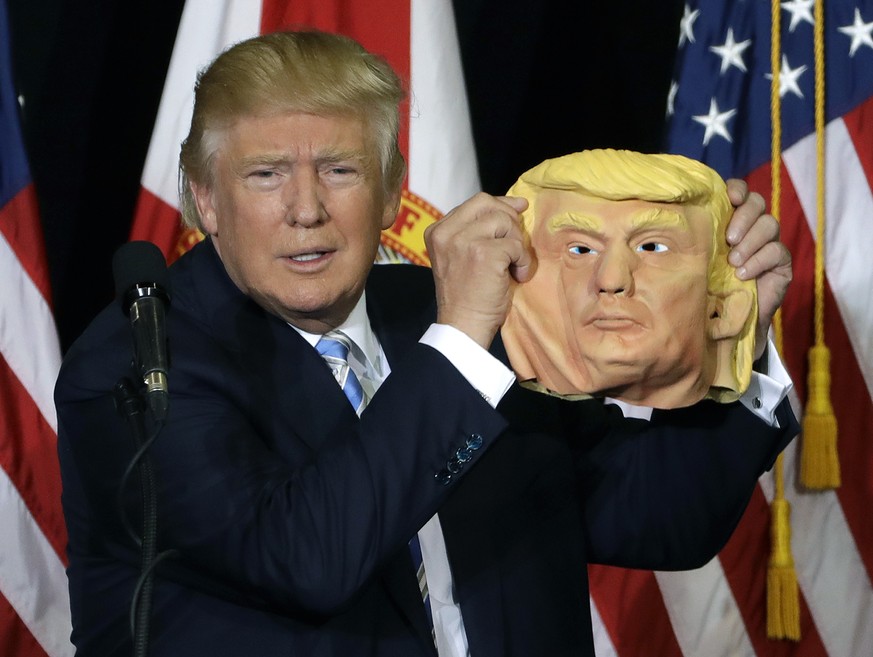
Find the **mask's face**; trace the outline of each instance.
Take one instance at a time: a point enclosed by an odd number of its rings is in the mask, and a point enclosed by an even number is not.
[[[709,313],[708,272],[712,246],[712,218],[699,207],[636,200],[610,201],[572,191],[544,190],[532,201],[535,220],[530,239],[538,262],[534,278],[516,289],[512,312],[539,319],[531,338],[541,344],[533,345],[535,378],[548,389],[565,394],[584,392],[623,398],[643,404],[650,390],[663,390],[697,381],[705,392],[710,383],[698,381],[711,375],[707,318]]]

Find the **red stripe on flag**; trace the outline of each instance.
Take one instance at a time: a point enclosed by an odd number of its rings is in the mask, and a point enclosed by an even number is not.
[[[870,427],[873,423],[873,405],[830,287],[825,276],[825,341],[831,352],[831,369],[832,377],[831,400],[838,422],[838,447],[843,485],[836,491],[855,543],[869,576],[873,580],[873,525],[869,521],[869,509],[873,507],[873,480],[868,473],[873,472],[873,441],[869,440]],[[782,307],[784,331],[783,357],[801,401],[806,401],[807,354],[814,342],[814,263],[815,243],[788,176],[783,175],[782,224],[781,238],[792,253],[794,277]],[[769,166],[758,169],[748,178],[752,189],[769,189]]]
[[[632,570],[599,565],[589,565],[590,592],[618,655],[657,655],[661,657],[682,657],[682,653],[672,630],[672,624],[663,601],[661,592],[653,573],[649,571]]]
[[[757,488],[741,521],[728,543],[719,555],[723,570],[743,619],[749,639],[757,655],[772,657],[818,657],[827,654],[821,639],[813,623],[810,610],[801,593],[799,600],[802,637],[799,643],[788,641],[775,641],[767,638],[766,623],[767,611],[766,582],[770,548],[770,515],[769,506],[761,489]]]
[[[38,205],[34,185],[30,184],[21,190],[4,206],[0,210],[0,230],[15,253],[23,269],[34,283],[47,303],[51,306],[51,292],[41,224],[38,218]]]
[[[873,151],[868,146],[873,143],[873,97],[872,97],[844,116],[843,120],[854,144],[857,156],[861,163],[868,182],[873,180]]]
[[[264,0],[262,4],[261,32],[266,33],[282,29],[297,29],[308,27],[346,35],[361,43],[368,51],[384,56],[400,77],[409,86],[411,72],[410,57],[410,0],[374,0],[370,2],[348,2],[344,0],[319,0],[315,2],[288,2],[284,0]],[[404,120],[401,130],[400,149],[408,160],[408,128]],[[408,102],[401,105],[401,117],[408,116]]]
[[[0,637],[2,637],[2,646],[5,655],[19,657],[48,657],[47,654],[33,636],[4,596],[0,592]]]
[[[130,237],[129,240],[144,240],[153,242],[162,250],[168,262],[174,261],[179,255],[177,251],[182,233],[179,211],[165,202],[141,186]]]
[[[0,354],[0,390],[3,390],[3,408],[0,414],[0,435],[7,437],[0,442],[0,464],[14,484],[33,517],[62,561],[66,564],[65,548],[67,536],[60,502],[61,484],[55,434],[21,383],[9,367],[5,359]]]

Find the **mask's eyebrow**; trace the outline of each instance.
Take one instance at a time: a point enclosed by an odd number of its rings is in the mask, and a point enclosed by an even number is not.
[[[649,208],[637,212],[631,215],[631,227],[636,231],[654,228],[677,228],[684,231],[689,229],[687,219],[683,213],[665,208]],[[602,218],[581,213],[573,212],[566,212],[551,218],[548,222],[547,227],[552,233],[565,229],[578,230],[593,233],[601,233],[604,222]]]
[[[600,232],[603,224],[603,220],[594,216],[573,212],[566,212],[550,218],[546,226],[550,232],[556,232],[560,230],[567,229],[579,230],[587,232],[596,233]]]
[[[681,212],[664,208],[651,208],[635,213],[632,217],[632,225],[634,229],[639,230],[654,228],[677,228],[681,230],[689,230],[689,225],[686,216]]]

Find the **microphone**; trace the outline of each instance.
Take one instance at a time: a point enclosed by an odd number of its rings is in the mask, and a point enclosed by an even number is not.
[[[169,365],[168,342],[165,329],[165,312],[170,302],[169,274],[164,256],[157,246],[147,241],[132,241],[123,245],[115,252],[112,263],[117,297],[123,311],[130,319],[134,342],[135,365],[145,385],[149,406],[156,421],[163,421],[166,416],[169,402],[167,376]]]

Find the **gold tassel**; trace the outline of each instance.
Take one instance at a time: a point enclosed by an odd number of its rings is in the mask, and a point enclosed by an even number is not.
[[[798,589],[790,543],[790,503],[784,499],[774,499],[771,505],[771,555],[768,567],[767,580],[768,593],[767,600],[767,638],[800,641],[800,617],[798,595]]]
[[[808,396],[803,421],[803,446],[801,458],[801,481],[805,487],[817,490],[837,488],[841,482],[840,466],[837,448],[837,422],[830,399],[830,351],[826,345],[816,345],[809,350]]]

